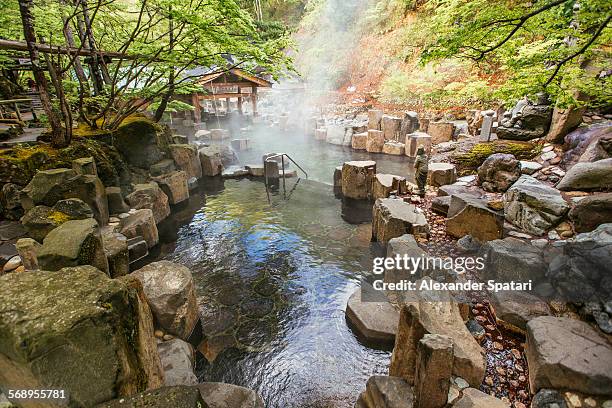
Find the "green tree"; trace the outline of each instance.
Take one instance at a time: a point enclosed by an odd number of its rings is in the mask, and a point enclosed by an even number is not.
[[[506,100],[517,99],[524,95],[544,91],[548,92],[559,105],[572,105],[580,103],[577,99],[590,99],[591,105],[603,105],[612,103],[609,73],[601,72],[609,68],[610,55],[609,46],[611,38],[610,23],[612,16],[612,3],[608,0],[549,0],[545,1],[465,0],[433,0],[423,6],[433,15],[431,28],[432,38],[422,53],[423,62],[452,57],[458,57],[474,61],[482,70],[490,72],[500,71],[508,76],[509,80],[499,89],[499,94]]]

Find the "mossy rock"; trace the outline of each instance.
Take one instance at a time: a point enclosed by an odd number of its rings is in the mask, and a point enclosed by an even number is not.
[[[65,406],[78,407],[90,407],[106,401],[144,391],[148,384],[147,367],[143,366],[142,351],[138,346],[140,330],[137,308],[139,300],[129,291],[125,283],[110,278],[92,266],[81,266],[63,269],[57,272],[41,271],[7,274],[0,278],[0,383],[8,389],[64,389],[69,398]],[[150,338],[151,346],[154,347],[154,339]]]
[[[527,160],[531,159],[540,153],[541,149],[540,145],[528,142],[500,140],[489,142],[483,142],[479,143],[469,142],[456,149],[451,156],[451,161],[456,164],[461,175],[474,172],[487,158],[493,154],[500,153],[511,154],[520,160]]]
[[[172,143],[170,132],[164,127],[143,117],[137,117],[125,121],[114,133],[114,145],[128,163],[133,166],[146,169],[165,158],[168,145]]]
[[[128,186],[131,182],[131,174],[125,161],[118,151],[114,147],[97,140],[85,138],[75,138],[67,148],[56,149],[46,144],[20,144],[10,149],[0,150],[0,184],[10,182],[24,187],[39,170],[46,170],[58,168],[72,168],[72,162],[77,159],[89,157],[94,157],[99,177],[106,186]]]

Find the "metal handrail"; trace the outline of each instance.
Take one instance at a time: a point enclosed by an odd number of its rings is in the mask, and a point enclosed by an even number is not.
[[[268,202],[271,202],[270,197],[268,186],[268,177],[266,169],[266,163],[273,162],[279,163],[273,159],[281,157],[282,178],[283,186],[283,195],[284,199],[287,199],[286,186],[286,175],[285,171],[284,158],[287,157],[298,169],[302,171],[308,180],[308,173],[287,154],[285,153],[280,153],[267,157],[264,161],[264,172],[266,192],[268,198]],[[300,179],[298,179],[290,192],[290,196]]]

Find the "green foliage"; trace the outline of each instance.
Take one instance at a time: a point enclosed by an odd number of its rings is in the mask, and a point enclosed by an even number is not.
[[[591,105],[599,106],[611,103],[608,79],[600,80],[595,77],[609,64],[610,51],[604,46],[612,41],[612,34],[609,24],[612,13],[612,4],[607,0],[576,0],[536,2],[514,2],[499,0],[438,0],[428,2],[428,11],[432,16],[431,36],[421,56],[424,63],[451,57],[457,57],[473,61],[484,71],[500,70],[509,79],[499,87],[498,97],[508,102],[545,90],[561,106],[580,104],[589,98]]]

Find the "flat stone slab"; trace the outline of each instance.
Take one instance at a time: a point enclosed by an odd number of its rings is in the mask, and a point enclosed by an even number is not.
[[[464,390],[461,398],[454,404],[453,408],[508,408],[509,406],[505,402],[490,395],[484,393],[474,388],[469,388]]]
[[[372,236],[377,242],[387,243],[390,239],[401,236],[407,233],[415,235],[428,235],[429,231],[429,226],[425,216],[419,208],[400,199],[392,198],[376,199],[373,210],[372,231]]]
[[[415,402],[412,387],[402,378],[390,376],[373,376],[368,379],[365,392],[361,394],[355,406],[357,408],[412,408]]]
[[[526,354],[529,367],[529,377],[532,393],[544,388],[566,389],[584,393],[590,395],[612,395],[612,346],[601,334],[586,323],[574,319],[546,316],[533,319],[527,325],[527,343]]]
[[[358,287],[348,300],[346,311],[346,316],[352,328],[356,331],[358,336],[366,342],[370,344],[385,347],[392,347],[394,343],[399,319],[399,312],[388,302],[384,302],[362,301],[361,296],[362,289]]]
[[[527,292],[519,291],[504,291],[500,292],[495,292],[491,294],[492,305],[494,309],[496,318],[504,323],[511,325],[511,328],[517,328],[525,332],[528,321],[540,316],[545,316],[550,314],[550,310],[546,302],[534,295]]]
[[[197,389],[199,390],[202,397],[208,408],[264,408],[263,402],[259,396],[253,390],[243,387],[225,383],[207,382],[197,385]]]

